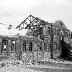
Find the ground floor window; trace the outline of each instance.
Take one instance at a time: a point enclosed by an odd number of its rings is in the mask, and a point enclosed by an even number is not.
[[[8,41],[3,39],[2,42],[2,46],[1,51],[6,51],[7,47]]]
[[[48,52],[50,52],[50,44],[48,44]]]
[[[32,51],[32,42],[29,42],[29,51]]]
[[[26,41],[24,41],[23,44],[23,51],[27,52],[26,51]]]
[[[38,46],[37,44],[39,51],[42,51],[42,43],[38,42]]]
[[[44,45],[44,50],[47,50],[47,46],[45,42]]]
[[[13,40],[11,42],[11,51],[16,51],[16,42],[17,41]]]
[[[58,53],[59,51],[59,45],[58,44],[54,44],[55,49],[54,50],[55,53]]]

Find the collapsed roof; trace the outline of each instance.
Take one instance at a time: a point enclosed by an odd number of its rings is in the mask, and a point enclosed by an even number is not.
[[[27,33],[28,29],[25,29],[21,30],[21,31],[13,27],[11,29],[7,29],[9,28],[9,25],[6,25],[0,24],[0,35],[3,36],[7,36],[11,37],[19,35],[21,36],[25,36]]]

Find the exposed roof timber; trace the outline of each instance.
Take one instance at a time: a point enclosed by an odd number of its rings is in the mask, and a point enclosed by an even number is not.
[[[42,25],[45,24],[49,23],[37,17],[35,17],[30,14],[25,20],[20,23],[21,24],[16,27],[16,28],[20,30],[23,29],[28,28],[26,29],[31,29],[33,27],[34,28],[36,24],[37,26],[40,22]],[[55,21],[58,22],[63,22],[61,20],[57,20],[59,21]],[[61,28],[57,26],[53,26],[59,28],[60,30]],[[67,29],[66,29],[62,29],[64,30],[71,31]],[[30,23],[27,22],[28,20],[29,22]],[[55,24],[54,22],[53,25]],[[49,24],[51,24],[50,22]],[[25,26],[26,26],[26,27],[25,28]]]
[[[27,25],[26,29],[27,28],[31,28],[33,26],[34,26],[35,23],[38,23],[38,19],[40,22],[40,19],[31,15],[29,16],[25,19],[25,20],[20,23],[21,24],[16,27],[16,28],[20,30],[24,28],[24,26]],[[31,27],[29,27],[30,25]],[[28,24],[28,22],[29,22],[29,23]],[[26,25],[24,25],[24,24],[25,24]],[[23,26],[22,27],[22,25],[23,25]]]

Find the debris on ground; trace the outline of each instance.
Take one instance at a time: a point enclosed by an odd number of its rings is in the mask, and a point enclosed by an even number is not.
[[[65,60],[61,59],[55,59],[47,58],[49,59],[44,59],[39,61],[43,62],[47,61],[46,62],[58,63],[68,64],[72,64],[72,62],[70,61]]]

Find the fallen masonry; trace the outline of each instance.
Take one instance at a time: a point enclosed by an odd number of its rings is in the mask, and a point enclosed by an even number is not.
[[[59,67],[54,66],[44,65],[36,63],[35,64],[29,63],[24,64],[26,63],[24,63],[20,60],[11,60],[13,59],[9,60],[11,59],[7,59],[0,62],[0,72],[9,72],[7,71],[11,72],[9,71],[18,72],[23,72],[21,71],[30,72],[44,72],[42,71],[47,70],[47,68],[49,72],[54,72],[52,71],[58,72],[56,71],[63,72],[67,72],[65,71],[71,72],[72,71],[71,68]],[[52,62],[56,62],[57,64],[57,61],[51,60],[48,61]],[[68,63],[67,61],[66,63]],[[71,63],[72,65],[72,62]],[[45,70],[43,70],[43,69],[44,69]]]

